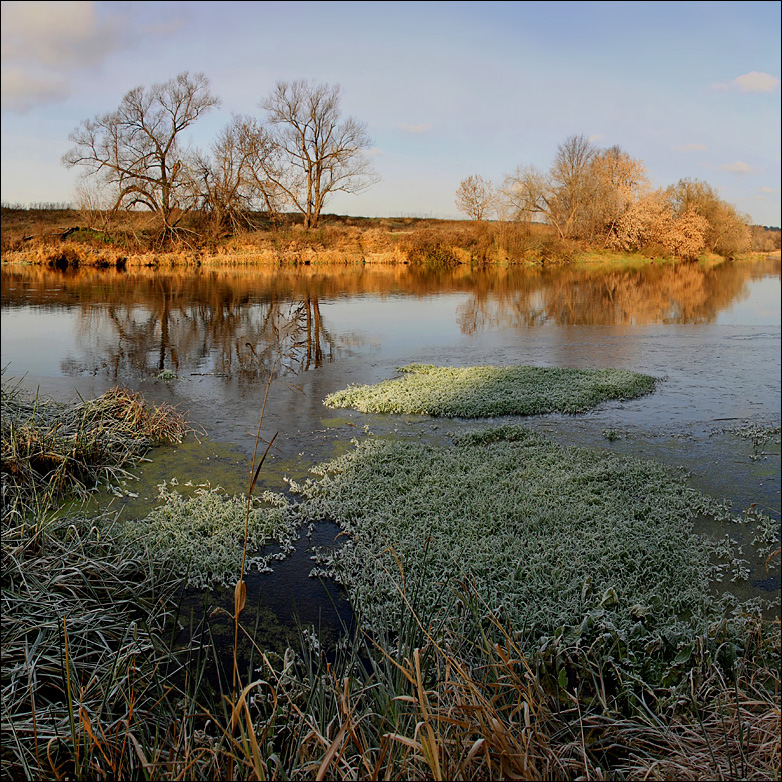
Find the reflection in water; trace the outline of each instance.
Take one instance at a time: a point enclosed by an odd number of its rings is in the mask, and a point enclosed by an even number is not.
[[[538,326],[550,321],[559,325],[612,325],[693,324],[714,322],[719,313],[747,295],[747,284],[750,280],[780,273],[780,260],[776,259],[758,263],[728,263],[708,269],[695,264],[673,265],[648,265],[637,268],[566,268],[515,278],[518,284],[480,285],[473,290],[470,299],[459,311],[459,322],[463,332],[470,334],[486,329]]]
[[[404,295],[420,297],[455,292],[466,294],[456,313],[459,329],[468,336],[487,329],[536,327],[548,323],[560,325],[638,325],[658,323],[708,323],[746,294],[751,280],[781,273],[779,259],[756,263],[728,263],[708,269],[695,265],[648,265],[637,268],[478,269],[430,270],[399,266],[302,267],[295,269],[143,271],[90,270],[61,272],[39,267],[2,267],[2,305],[5,311],[29,307],[33,318],[40,311],[78,308],[80,357],[62,359],[61,370],[68,375],[100,372],[115,380],[125,374],[150,375],[168,369],[178,373],[229,375],[252,379],[269,371],[277,356],[276,372],[299,373],[332,361],[360,346],[361,336],[333,334],[326,322],[320,303],[346,297]]]
[[[3,271],[3,308],[34,305],[43,308],[70,307],[78,301],[78,341],[84,352],[79,359],[63,358],[60,370],[71,376],[102,370],[113,379],[130,372],[139,375],[156,374],[165,369],[180,373],[235,375],[251,380],[270,371],[274,363],[275,374],[306,371],[332,359],[355,343],[355,338],[338,340],[331,335],[322,317],[318,285],[286,290],[274,286],[254,285],[245,276],[238,285],[228,276],[216,274],[110,274],[78,273],[66,275],[39,269],[21,274]]]

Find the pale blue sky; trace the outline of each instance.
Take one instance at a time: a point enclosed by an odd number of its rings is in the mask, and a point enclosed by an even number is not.
[[[559,143],[571,134],[586,134],[602,146],[617,144],[646,164],[652,183],[663,187],[685,177],[704,179],[757,223],[780,225],[780,2],[560,2],[310,3],[288,2],[2,2],[2,201],[7,202],[73,201],[78,174],[61,166],[60,158],[69,149],[68,134],[83,120],[115,108],[129,88],[168,80],[183,70],[205,72],[223,105],[193,128],[191,143],[205,149],[233,113],[263,114],[257,105],[278,80],[310,79],[341,84],[344,111],[367,123],[380,183],[359,196],[335,196],[325,210],[356,215],[458,217],[453,194],[462,178],[476,172],[498,183],[519,164],[549,167]]]

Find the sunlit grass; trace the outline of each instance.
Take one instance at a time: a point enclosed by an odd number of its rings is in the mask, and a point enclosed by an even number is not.
[[[323,403],[332,408],[351,407],[366,413],[424,414],[439,417],[461,417],[472,418],[508,415],[533,415],[547,413],[579,413],[587,411],[608,400],[632,399],[652,392],[658,380],[650,376],[622,369],[571,369],[525,366],[479,366],[460,368],[413,364],[399,368],[403,376],[373,385],[358,385],[330,394]]]

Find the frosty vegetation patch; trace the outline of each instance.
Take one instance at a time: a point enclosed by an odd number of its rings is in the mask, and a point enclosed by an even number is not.
[[[474,595],[474,610],[485,618],[490,613],[531,643],[563,626],[578,626],[588,615],[622,634],[676,634],[699,627],[715,615],[709,582],[730,570],[731,545],[720,551],[693,532],[692,519],[714,505],[658,463],[616,457],[610,453],[562,446],[521,426],[504,426],[460,436],[453,447],[437,447],[411,441],[367,439],[350,452],[316,469],[321,476],[298,488],[302,500],[295,512],[303,518],[336,520],[348,534],[341,550],[321,554],[318,573],[332,576],[345,586],[355,607],[370,630],[393,633],[402,623],[407,599],[426,625],[434,627],[467,610],[466,592]],[[712,564],[720,554],[723,564]]]
[[[191,495],[182,494],[174,488],[176,481],[170,485],[162,484],[159,488],[159,505],[145,518],[122,522],[122,533],[140,548],[148,550],[153,558],[168,565],[173,572],[186,579],[189,586],[204,587],[215,585],[233,586],[238,578],[242,559],[247,506],[247,497],[224,495],[221,490],[205,486],[198,487]],[[296,533],[287,501],[283,496],[266,492],[261,499],[253,499],[249,511],[247,568],[268,571],[273,560],[285,558],[293,549]],[[271,553],[263,553],[263,549],[276,542],[277,550]]]
[[[413,364],[398,369],[403,376],[373,385],[351,386],[328,396],[323,403],[332,408],[351,408],[370,413],[420,414],[438,417],[461,417],[472,418],[508,415],[533,415],[547,413],[580,413],[593,408],[606,400],[635,398],[653,391],[657,381],[653,377],[622,369],[574,369],[520,366],[480,366],[460,368]]]

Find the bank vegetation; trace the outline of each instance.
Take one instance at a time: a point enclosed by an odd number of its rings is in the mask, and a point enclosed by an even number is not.
[[[115,109],[83,121],[69,136],[72,145],[62,164],[81,173],[76,209],[26,210],[2,205],[2,259],[73,267],[79,265],[177,265],[209,262],[288,265],[314,263],[401,263],[449,266],[460,264],[551,264],[616,253],[689,261],[706,257],[733,258],[753,252],[769,252],[780,249],[780,230],[755,226],[704,181],[684,179],[666,188],[652,188],[644,164],[619,146],[601,149],[583,135],[572,135],[558,145],[551,167],[544,172],[521,162],[498,188],[476,173],[463,180],[456,193],[456,206],[470,221],[353,218],[328,215],[325,209],[335,194],[360,194],[380,181],[371,163],[371,141],[364,122],[342,115],[340,86],[302,80],[280,81],[258,104],[262,114],[233,116],[206,149],[194,148],[185,141],[195,124],[221,104],[205,74],[184,72],[169,81],[130,90]]]
[[[204,226],[204,216],[197,213],[187,215],[188,233],[160,244],[155,216],[145,211],[109,211],[74,208],[31,208],[3,204],[0,237],[3,263],[39,264],[55,268],[148,268],[256,266],[277,267],[344,264],[405,265],[435,268],[442,267],[500,265],[551,266],[583,261],[605,263],[675,259],[662,244],[637,250],[622,250],[574,239],[561,240],[552,227],[538,222],[445,220],[421,218],[367,218],[336,215],[322,216],[318,229],[305,229],[301,218],[289,213],[273,221],[262,212],[249,214],[250,225],[243,230],[214,236]],[[780,250],[780,231],[759,226],[746,227],[747,243],[728,257],[753,257]],[[703,247],[696,257],[701,260],[720,261],[724,257]]]
[[[662,466],[563,446],[520,426],[478,428],[441,446],[368,436],[345,455],[312,470],[315,478],[270,502],[276,514],[299,528],[327,517],[341,524],[346,542],[339,550],[320,550],[317,565],[344,585],[358,620],[337,645],[328,645],[312,627],[303,627],[278,648],[269,645],[246,598],[245,564],[253,487],[249,486],[245,513],[233,499],[210,492],[211,515],[233,520],[230,607],[213,591],[205,592],[202,610],[187,613],[181,600],[183,586],[208,559],[186,566],[187,554],[174,556],[161,512],[171,516],[170,530],[208,538],[197,512],[200,496],[165,490],[155,518],[121,521],[116,513],[69,510],[58,501],[107,482],[121,488],[122,476],[151,442],[180,439],[187,427],[173,409],[149,407],[136,395],[116,390],[96,399],[64,406],[3,388],[2,530],[2,779],[54,779],[779,779],[780,770],[779,621],[764,621],[757,606],[716,598],[707,589],[714,576],[743,570],[733,543],[704,545],[688,523],[693,513],[726,514],[725,522],[749,525],[772,564],[779,558],[777,525],[756,510],[741,517],[697,494]],[[124,443],[121,461],[93,446],[98,421],[102,439]],[[71,452],[84,470],[62,469]],[[554,548],[544,527],[560,524]],[[141,531],[158,522],[153,540]]]

